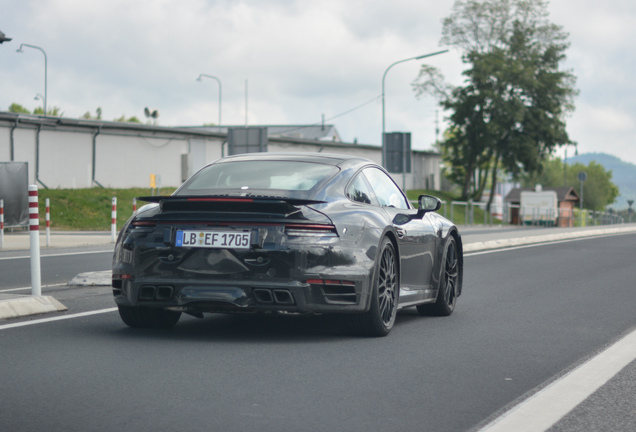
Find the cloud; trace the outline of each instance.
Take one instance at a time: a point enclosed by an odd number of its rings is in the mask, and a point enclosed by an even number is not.
[[[195,125],[218,120],[218,89],[213,81],[196,82],[201,72],[221,78],[223,89],[223,124],[243,124],[245,120],[245,79],[248,83],[249,123],[313,123],[342,113],[380,95],[383,71],[394,61],[440,50],[441,20],[449,14],[452,2],[336,0],[239,0],[158,0],[154,1],[96,0],[25,0],[8,4],[3,11],[2,31],[14,40],[0,47],[0,110],[15,102],[35,107],[34,94],[43,92],[43,58],[35,49],[20,55],[14,52],[22,41],[43,47],[49,59],[48,105],[58,105],[70,118],[101,106],[106,120],[124,115],[142,117],[145,105],[161,110],[161,125]],[[558,0],[550,3],[551,19],[570,33],[571,46],[566,64],[578,77],[577,110],[569,120],[568,131],[581,147],[603,152],[602,137],[612,135],[612,142],[626,150],[619,156],[636,163],[636,150],[632,150],[636,84],[631,77],[636,65],[630,53],[636,30],[636,5],[629,1]],[[409,85],[416,77],[422,61],[412,61],[392,68],[386,79],[386,130],[411,131],[415,148],[429,149],[435,138],[436,101],[428,97],[417,102]],[[382,111],[378,100],[333,121],[345,140],[376,144],[381,142]],[[463,64],[457,51],[424,60],[440,69],[452,84],[461,84]],[[440,125],[443,129],[443,112],[439,112]]]
[[[594,106],[584,103],[580,103],[577,108],[579,114],[572,124],[581,129],[588,132],[593,131],[604,133],[610,132],[615,133],[634,131],[634,118],[628,113],[620,110],[612,106]]]

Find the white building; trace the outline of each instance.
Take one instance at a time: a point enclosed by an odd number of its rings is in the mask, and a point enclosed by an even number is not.
[[[149,187],[150,175],[154,174],[161,179],[161,187],[176,187],[200,168],[227,154],[227,129],[216,130],[212,127],[165,127],[130,123],[51,117],[0,112],[0,162],[27,162],[29,169],[29,183],[48,188],[86,188],[98,186],[116,188]],[[322,137],[316,130],[319,126],[285,126],[294,132],[292,137],[273,127],[268,139],[268,152],[324,152],[363,157],[381,164],[382,156],[380,146],[342,143],[333,125],[326,125],[321,128],[326,133]],[[435,152],[412,151],[412,173],[394,175],[396,182],[407,189],[439,189],[441,154]]]

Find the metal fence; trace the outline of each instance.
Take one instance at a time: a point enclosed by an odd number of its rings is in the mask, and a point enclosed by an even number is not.
[[[624,218],[614,213],[588,210],[552,208],[522,207],[518,205],[504,204],[502,210],[501,218],[494,216],[492,212],[486,211],[487,204],[482,202],[447,201],[441,200],[442,206],[437,212],[457,224],[464,225],[482,225],[486,226],[505,225],[513,225],[513,211],[516,210],[517,217],[514,225],[542,226],[578,227],[621,224],[625,223]],[[475,216],[475,209],[482,209],[482,215]],[[412,203],[417,207],[418,203],[415,199]]]

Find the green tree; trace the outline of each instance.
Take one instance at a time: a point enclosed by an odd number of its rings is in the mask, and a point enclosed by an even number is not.
[[[610,204],[614,203],[619,194],[619,189],[612,181],[612,170],[606,170],[602,165],[592,161],[586,166],[580,163],[568,164],[565,172],[563,162],[558,158],[552,158],[543,162],[542,169],[531,174],[523,176],[522,181],[522,186],[531,187],[540,184],[545,187],[562,187],[564,184],[564,177],[566,186],[572,187],[581,195],[581,183],[577,176],[581,172],[587,173],[587,178],[583,186],[583,207],[590,210],[601,211],[605,209]]]
[[[16,113],[24,114],[28,114],[43,115],[44,113],[43,107],[39,107],[35,108],[32,112],[23,106],[16,103],[12,103],[9,107],[9,112]],[[47,110],[48,111],[47,115],[54,116],[62,116],[63,112],[62,113],[60,107],[55,106]]]
[[[61,117],[63,114],[60,107],[55,106],[47,110],[47,114],[48,116],[52,116]],[[43,107],[38,107],[34,109],[33,114],[40,115],[44,115],[44,111]]]
[[[9,107],[9,112],[13,113],[26,114],[31,114],[31,112],[27,109],[21,105],[16,103],[12,103]]]
[[[132,116],[128,118],[127,119],[125,115],[120,116],[122,117],[116,118],[115,117],[114,121],[119,122],[126,122],[137,123],[141,123],[141,122],[136,116]]]
[[[101,120],[102,118],[102,110],[99,106],[96,110],[96,115],[94,116],[91,115],[90,111],[85,112],[81,118],[89,120]]]
[[[515,175],[541,170],[543,160],[549,157],[555,148],[571,142],[565,129],[565,115],[574,108],[572,101],[577,92],[574,87],[575,79],[571,72],[558,69],[568,47],[566,32],[548,21],[547,3],[541,0],[456,0],[451,15],[443,21],[442,43],[462,50],[464,63],[470,66],[463,73],[465,80],[463,86],[453,87],[445,84],[438,70],[424,65],[413,85],[416,95],[433,94],[439,97],[441,106],[450,112],[450,138],[441,143],[444,160],[456,174],[456,181],[461,181],[463,198],[479,199],[488,182],[491,188],[490,201],[494,195],[499,168]]]
[[[553,157],[545,160],[542,165],[542,169],[529,174],[522,175],[520,179],[523,187],[533,187],[538,184],[543,185],[541,186],[550,188],[557,187],[562,187],[568,185],[570,185],[564,177],[564,164],[560,158]]]

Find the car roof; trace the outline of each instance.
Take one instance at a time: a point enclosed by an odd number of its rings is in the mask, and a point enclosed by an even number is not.
[[[221,163],[235,161],[281,160],[303,162],[311,162],[337,166],[348,165],[352,165],[374,163],[370,160],[363,158],[339,154],[319,153],[249,153],[245,154],[235,155],[225,157],[214,162],[215,163]]]

